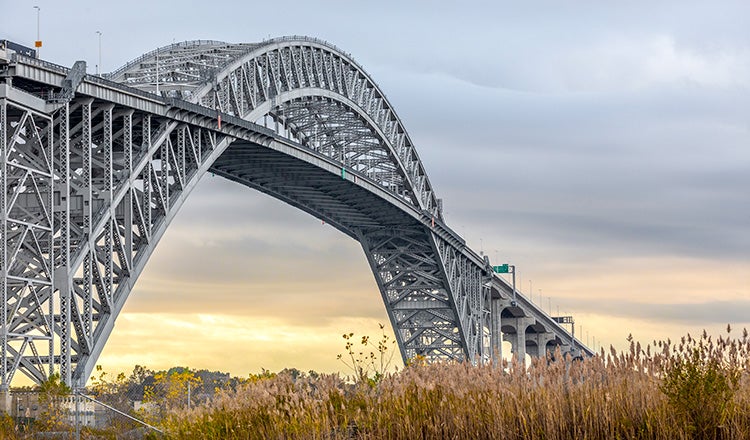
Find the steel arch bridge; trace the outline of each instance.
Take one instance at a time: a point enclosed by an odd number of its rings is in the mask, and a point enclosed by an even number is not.
[[[56,371],[72,387],[83,386],[105,344],[116,319],[152,252],[181,206],[203,175],[210,172],[275,197],[325,221],[361,244],[378,285],[404,361],[419,354],[429,359],[454,359],[486,364],[500,359],[502,338],[511,342],[515,356],[540,355],[557,346],[576,355],[593,353],[521,293],[516,294],[505,280],[493,274],[489,260],[475,253],[444,222],[442,207],[408,133],[381,89],[351,56],[326,42],[306,37],[284,37],[253,44],[231,44],[215,41],[190,41],[166,46],[142,56],[104,77],[86,75],[83,61],[70,68],[0,50],[0,208],[1,218],[0,290],[5,306],[0,310],[2,354],[0,361],[0,389],[7,389],[18,370],[38,383]]]

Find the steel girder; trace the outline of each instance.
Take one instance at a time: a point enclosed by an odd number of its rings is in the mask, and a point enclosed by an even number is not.
[[[116,106],[88,100],[68,106],[76,109],[67,113],[71,143],[70,159],[72,163],[58,171],[69,170],[70,182],[67,188],[61,188],[61,194],[68,192],[69,205],[62,215],[69,215],[69,254],[67,266],[60,261],[56,282],[61,292],[61,334],[68,333],[69,337],[61,339],[59,367],[62,378],[68,383],[83,386],[133,285],[166,228],[191,190],[210,165],[233,139],[219,132]]]
[[[429,232],[423,227],[404,229],[378,229],[362,231],[360,240],[379,286],[404,359],[409,359],[419,356],[429,359],[446,359],[462,360],[471,359],[475,353],[472,346],[467,346],[463,325],[460,321],[455,299],[446,285],[442,264],[435,251]]]
[[[234,137],[196,125],[186,125],[165,117],[89,97],[80,97],[49,112],[20,108],[12,100],[2,99],[3,170],[2,177],[6,190],[0,201],[5,206],[2,229],[4,273],[1,279],[6,307],[1,310],[8,327],[3,331],[2,388],[8,387],[17,370],[39,383],[56,369],[66,383],[77,386],[84,384],[134,283],[162,234],[191,189]]]
[[[5,307],[0,308],[1,335],[3,349],[0,361],[0,379],[3,384],[10,383],[16,371],[21,369],[37,381],[44,380],[52,371],[55,332],[53,290],[54,251],[53,246],[53,153],[51,132],[53,128],[52,117],[5,98],[0,98],[0,180],[2,187],[0,194],[0,239],[2,248],[0,252],[0,291]]]
[[[58,94],[68,70],[37,60],[18,57],[10,75],[18,80],[0,85],[0,120],[2,243],[0,287],[4,299],[0,388],[7,388],[17,370],[39,382],[57,369],[67,384],[83,386],[135,282],[163,233],[192,189],[207,170],[273,196],[322,219],[361,243],[380,289],[404,360],[419,355],[431,359],[460,359],[485,363],[499,356],[500,298],[508,295],[508,285],[490,273],[488,262],[472,252],[444,223],[441,208],[410,139],[387,100],[369,76],[346,53],[318,40],[293,38],[248,45],[202,42],[179,43],[147,54],[112,74],[111,78],[154,93],[158,77],[160,97],[95,77],[85,76],[72,100],[46,102],[25,92]],[[541,320],[565,342],[566,333],[548,317]],[[519,295],[522,309],[535,313],[534,306]]]

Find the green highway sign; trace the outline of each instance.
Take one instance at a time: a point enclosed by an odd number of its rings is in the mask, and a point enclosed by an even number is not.
[[[493,267],[493,271],[496,273],[509,273],[509,264],[502,264],[504,265],[494,266]]]

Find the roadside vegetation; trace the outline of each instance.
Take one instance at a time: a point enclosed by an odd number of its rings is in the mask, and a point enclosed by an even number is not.
[[[613,350],[583,361],[553,361],[539,358],[524,368],[516,364],[477,367],[455,363],[426,363],[418,359],[396,373],[387,372],[395,347],[386,336],[376,342],[350,334],[344,335],[346,349],[341,356],[353,373],[350,377],[285,370],[279,373],[265,372],[219,386],[213,395],[187,407],[181,387],[201,385],[189,369],[174,376],[173,386],[153,396],[154,405],[142,407],[140,415],[176,439],[259,439],[276,438],[347,439],[442,439],[446,438],[513,439],[750,439],[750,340],[746,331],[736,338],[729,332],[719,337],[686,335],[678,341],[656,341],[644,346],[632,340],[628,352],[619,353]],[[12,422],[0,420],[0,428],[13,435]],[[98,434],[93,431],[84,431],[84,437]],[[155,439],[162,436],[143,432]],[[157,380],[168,380],[168,373]]]

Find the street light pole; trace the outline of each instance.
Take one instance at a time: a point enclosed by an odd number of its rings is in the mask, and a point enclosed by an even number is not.
[[[509,265],[512,270],[512,277],[513,291],[513,295],[512,306],[516,306],[517,302],[516,301],[516,269],[515,265]]]
[[[159,85],[159,56],[158,49],[157,47],[156,58],[156,64],[155,69],[156,67],[156,94],[160,96]]]
[[[101,40],[102,32],[100,31],[95,31],[98,35],[98,61],[96,74],[100,76],[101,64]]]
[[[40,7],[36,5],[32,7],[37,10],[37,37],[35,42],[35,46],[37,50],[37,57],[40,58],[41,41],[40,36],[40,12],[41,8]]]
[[[532,303],[533,303],[533,294],[532,281],[533,280],[529,279],[529,298]]]

